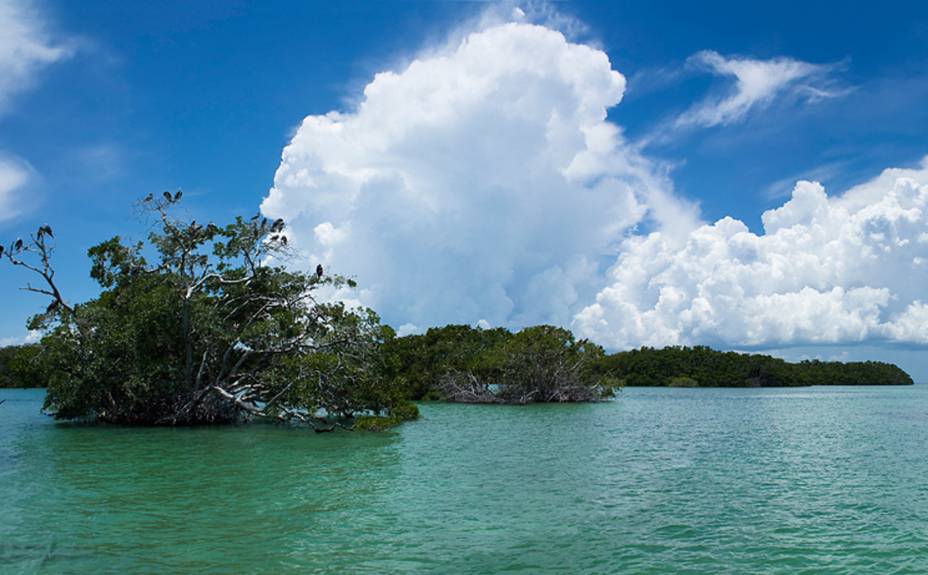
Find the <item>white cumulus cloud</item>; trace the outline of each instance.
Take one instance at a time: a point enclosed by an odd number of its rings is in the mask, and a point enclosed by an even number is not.
[[[626,81],[600,49],[571,42],[555,29],[519,21],[486,25],[462,36],[460,42],[416,58],[402,70],[380,72],[367,84],[356,110],[307,116],[285,149],[271,189],[261,208],[268,217],[287,219],[291,243],[302,252],[306,268],[320,262],[333,271],[355,275],[364,289],[359,299],[381,312],[388,321],[416,326],[484,320],[496,325],[550,322],[565,324],[596,293],[610,254],[627,231],[647,216],[682,234],[697,224],[693,208],[671,196],[669,180],[624,141],[620,128],[607,120],[607,111],[621,101]]]
[[[832,89],[829,77],[833,67],[813,64],[789,58],[777,58],[766,60],[733,57],[727,58],[714,51],[702,51],[690,58],[690,63],[717,75],[734,79],[734,86],[725,94],[708,98],[690,108],[677,118],[674,127],[698,126],[707,127],[730,124],[742,120],[751,109],[767,107],[777,96],[790,91],[810,101],[838,95],[843,92]]]
[[[924,288],[928,279],[928,157],[918,169],[888,169],[878,177],[837,197],[828,197],[820,184],[800,181],[786,204],[763,214],[763,234],[754,234],[740,221],[729,218],[693,230],[683,242],[658,232],[626,239],[619,258],[610,271],[610,285],[601,290],[594,303],[577,314],[573,324],[579,333],[615,348],[654,345],[705,343],[729,346],[764,347],[807,344],[841,344],[877,341],[928,344],[928,308]]]

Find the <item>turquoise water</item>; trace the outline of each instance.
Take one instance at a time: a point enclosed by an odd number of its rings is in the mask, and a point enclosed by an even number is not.
[[[128,429],[55,424],[40,414],[41,390],[0,390],[0,496],[0,573],[503,573],[791,573],[928,573],[928,386],[898,388],[712,389],[629,389],[607,404],[516,407],[425,404],[422,420],[385,434],[323,433],[265,425],[192,429]]]

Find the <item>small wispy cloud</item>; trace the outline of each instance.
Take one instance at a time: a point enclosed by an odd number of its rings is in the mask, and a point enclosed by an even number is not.
[[[74,48],[67,42],[56,39],[49,30],[48,23],[31,2],[20,0],[0,0],[0,115],[8,112],[12,98],[33,85],[39,72],[45,67],[70,56]],[[27,206],[23,205],[22,191],[36,173],[27,162],[14,154],[0,150],[0,222],[10,220],[26,211]]]
[[[814,64],[789,58],[782,57],[765,60],[735,57],[726,57],[714,51],[706,50],[689,57],[688,66],[734,80],[734,85],[724,93],[711,96],[696,104],[678,116],[673,124],[674,128],[699,127],[708,127],[733,124],[741,121],[753,110],[766,108],[779,96],[790,95],[812,102],[840,96],[848,92],[847,88],[839,86],[833,76],[837,66]]]
[[[777,200],[790,197],[796,182],[801,180],[814,181],[822,184],[826,184],[836,177],[846,172],[848,167],[849,162],[845,161],[840,161],[823,164],[809,169],[794,173],[786,177],[777,180],[769,184],[762,192],[762,197],[767,200]]]
[[[56,41],[49,32],[47,23],[31,4],[20,0],[0,0],[0,112],[5,111],[11,97],[15,94],[31,86],[37,72],[46,66],[70,56],[74,50],[66,43]]]
[[[0,154],[0,222],[10,220],[25,211],[22,206],[18,204],[17,196],[30,180],[32,172],[31,168],[21,160]]]
[[[680,83],[687,73],[683,67],[678,64],[665,66],[640,69],[634,72],[629,79],[625,101],[637,99],[672,87]]]
[[[93,181],[100,182],[110,180],[120,175],[126,163],[126,149],[117,143],[111,142],[102,142],[76,151],[74,155],[74,164],[81,177]]]

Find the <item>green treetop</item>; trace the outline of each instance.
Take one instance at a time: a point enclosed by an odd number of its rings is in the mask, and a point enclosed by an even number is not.
[[[321,301],[319,293],[353,283],[343,277],[286,270],[280,263],[291,257],[282,220],[271,222],[259,216],[222,226],[180,220],[173,215],[180,198],[180,192],[156,198],[150,195],[142,203],[156,219],[147,243],[128,244],[117,236],[90,249],[91,275],[103,289],[98,298],[71,306],[57,287],[51,262],[53,247],[51,231],[46,225],[26,242],[18,240],[1,254],[11,264],[31,270],[43,278],[43,286],[30,289],[52,299],[45,312],[32,318],[30,328],[44,330],[42,350],[48,389],[44,408],[59,418],[93,418],[101,421],[134,424],[194,424],[232,422],[255,416],[304,421],[321,430],[350,422],[356,415],[381,416],[396,410],[413,417],[398,391],[389,387],[377,349],[394,334],[371,310],[348,310],[343,304]]]

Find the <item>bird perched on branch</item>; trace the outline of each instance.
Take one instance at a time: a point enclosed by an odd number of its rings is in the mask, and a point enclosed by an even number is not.
[[[322,278],[324,273],[323,266],[319,263],[316,268],[316,274],[317,278],[321,279]]]

